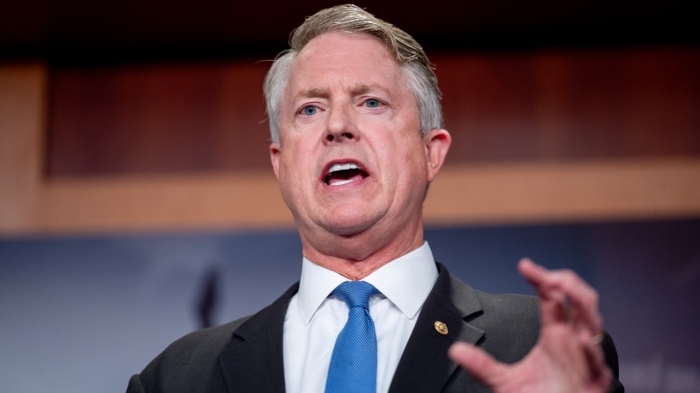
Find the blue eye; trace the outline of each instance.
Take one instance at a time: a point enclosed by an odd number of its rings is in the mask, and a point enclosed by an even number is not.
[[[381,103],[378,100],[374,99],[369,99],[365,101],[366,106],[371,108],[375,108],[379,107]]]
[[[316,114],[317,110],[318,109],[314,106],[307,106],[302,109],[303,114],[307,116],[311,116]]]

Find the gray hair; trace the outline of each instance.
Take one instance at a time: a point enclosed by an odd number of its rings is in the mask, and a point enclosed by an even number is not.
[[[348,4],[322,10],[307,18],[303,24],[293,31],[290,37],[290,49],[280,53],[273,63],[265,78],[264,92],[272,142],[279,143],[280,123],[280,106],[287,86],[294,61],[299,52],[313,39],[325,33],[332,32],[367,35],[376,38],[383,43],[404,71],[406,81],[416,100],[418,106],[421,126],[420,134],[424,137],[431,129],[442,128],[441,94],[433,68],[422,48],[409,34],[391,24],[377,18],[357,6]]]

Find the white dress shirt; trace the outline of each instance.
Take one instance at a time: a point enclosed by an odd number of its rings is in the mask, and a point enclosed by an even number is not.
[[[348,307],[341,299],[328,295],[341,283],[349,280],[339,274],[318,265],[304,258],[298,294],[292,297],[285,317],[283,343],[284,373],[287,393],[305,393],[324,392],[331,357],[337,336],[344,326],[348,317]],[[372,296],[369,301],[370,311],[376,330],[378,352],[377,393],[387,393],[401,356],[418,317],[421,308],[439,275],[431,251],[426,241],[421,247],[381,267],[363,280],[373,285],[381,294]]]

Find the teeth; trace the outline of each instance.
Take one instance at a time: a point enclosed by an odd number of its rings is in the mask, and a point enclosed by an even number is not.
[[[346,184],[347,184],[353,181],[354,180],[347,179],[349,180],[345,180],[339,181],[328,185],[333,186],[340,186]]]
[[[346,163],[342,164],[335,164],[333,165],[329,168],[328,173],[332,173],[338,171],[356,169],[360,169],[358,168],[360,167],[353,163]]]

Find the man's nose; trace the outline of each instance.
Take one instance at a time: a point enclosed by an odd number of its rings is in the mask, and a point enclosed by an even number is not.
[[[356,121],[352,112],[352,109],[341,107],[333,107],[329,115],[326,130],[324,137],[324,142],[341,142],[359,139],[360,135],[359,129],[357,128]]]

